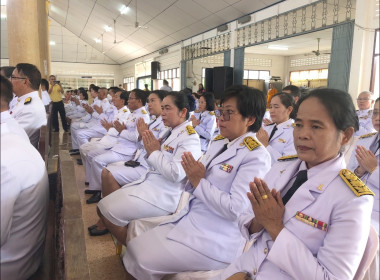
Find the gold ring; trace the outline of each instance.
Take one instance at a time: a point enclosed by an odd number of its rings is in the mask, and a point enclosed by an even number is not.
[[[268,196],[266,194],[261,196],[263,200],[268,199]]]

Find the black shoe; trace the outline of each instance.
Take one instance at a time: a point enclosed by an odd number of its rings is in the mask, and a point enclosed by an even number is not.
[[[79,165],[83,165],[82,159],[77,159],[77,164]]]
[[[91,204],[99,202],[101,199],[101,192],[98,192],[94,194],[88,199],[86,201],[87,204]]]
[[[99,236],[107,234],[109,232],[108,229],[100,230],[99,230],[96,228],[95,228],[91,230],[90,229],[89,234],[92,236]]]
[[[71,155],[79,155],[80,153],[80,152],[78,149],[77,151],[71,152],[68,153]]]
[[[95,223],[94,225],[93,225],[89,227],[88,226],[88,231],[90,231],[98,227],[97,226]]]
[[[88,186],[89,184],[89,182],[85,182],[85,185]]]
[[[67,133],[71,131],[67,128],[63,130]]]
[[[91,190],[87,189],[83,192],[86,194],[94,194],[99,192],[99,193],[102,191],[96,190]]]
[[[79,149],[73,149],[69,150],[69,153],[71,153],[79,151]]]

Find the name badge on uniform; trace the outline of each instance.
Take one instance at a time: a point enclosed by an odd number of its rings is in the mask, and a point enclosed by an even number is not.
[[[165,150],[163,151],[166,151],[172,154],[173,154],[174,150],[174,148],[167,145],[164,145],[163,149]]]
[[[326,223],[313,218],[299,211],[297,211],[295,217],[296,219],[305,223],[311,226],[319,229],[323,231],[327,231],[328,226]]]
[[[282,143],[286,143],[286,140],[285,140],[281,138],[277,140],[279,141],[278,142]]]
[[[232,171],[233,167],[233,166],[226,163],[224,163],[220,165],[219,168],[219,169],[224,171],[228,173],[230,173]]]

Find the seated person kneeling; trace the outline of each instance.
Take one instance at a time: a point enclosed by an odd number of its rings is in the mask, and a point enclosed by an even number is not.
[[[242,252],[245,242],[241,236],[238,226],[238,218],[249,206],[249,200],[245,197],[249,187],[249,181],[256,176],[264,176],[270,168],[270,156],[266,149],[256,140],[255,133],[260,129],[265,109],[265,96],[261,91],[243,86],[233,86],[226,90],[221,109],[215,112],[219,119],[221,135],[215,138],[201,161],[197,162],[190,153],[184,153],[182,163],[188,179],[186,190],[192,192],[193,196],[188,206],[166,223],[144,233],[129,242],[123,261],[127,271],[137,279],[160,279],[165,275],[186,271],[222,269],[226,267]],[[141,248],[150,248],[149,252]]]

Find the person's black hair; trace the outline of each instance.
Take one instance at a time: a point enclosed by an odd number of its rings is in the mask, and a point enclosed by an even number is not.
[[[12,84],[6,76],[0,75],[1,88],[0,95],[2,100],[8,105],[10,105],[9,104],[13,98],[13,89]]]
[[[180,92],[172,91],[173,92],[168,92],[167,97],[170,97],[175,105],[178,109],[180,111],[185,108],[186,109],[187,109],[186,115],[186,119],[190,118],[189,117],[190,108],[189,105],[189,95],[185,94],[184,92]]]
[[[93,85],[94,86],[90,87],[90,91],[91,89],[92,88],[95,92],[99,92],[100,87]]]
[[[282,105],[284,105],[286,109],[287,108],[292,107],[292,111],[290,113],[289,117],[293,119],[296,117],[295,110],[295,101],[292,95],[289,94],[285,92],[281,92],[276,94],[272,97],[272,99],[277,96],[280,100]]]
[[[190,89],[186,88],[180,91],[180,92],[186,95],[188,99],[189,107],[190,112],[193,112],[196,108],[196,104],[195,99],[192,95],[192,91]]]
[[[205,93],[201,96],[205,99],[206,103],[206,110],[209,111],[214,111],[215,107],[215,102],[213,93],[208,92],[206,93]]]
[[[93,90],[95,86],[96,88],[96,85],[94,84],[90,84],[89,87],[90,92],[92,88]]]
[[[345,131],[348,127],[353,127],[355,131],[359,130],[359,123],[354,104],[350,95],[346,92],[337,89],[325,88],[311,90],[309,94],[301,97],[296,106],[296,112],[303,102],[308,99],[313,97],[318,99],[321,104],[325,107],[328,113],[333,120],[335,125],[338,130]]]
[[[155,91],[151,91],[150,94],[155,94],[159,97],[162,102],[163,100],[166,96],[167,96],[168,92],[164,90],[153,90]]]
[[[291,95],[295,98],[298,97],[298,98],[301,97],[301,93],[300,88],[294,85],[288,85],[283,88],[283,92],[285,90],[289,90]]]
[[[41,74],[37,67],[35,65],[27,63],[20,63],[18,64],[17,64],[15,68],[16,68],[18,72],[22,74],[28,78],[30,82],[30,88],[34,90],[38,90],[40,86],[41,82]]]
[[[124,100],[124,105],[127,105],[128,104],[128,100],[130,93],[126,91],[122,90],[117,90],[119,91],[116,91],[116,93],[119,92],[121,92],[120,97],[120,99]]]
[[[380,97],[378,97],[375,101],[375,103],[379,101],[380,99]]]
[[[115,93],[121,90],[119,89],[121,88],[116,87],[112,86],[114,87],[110,87],[108,90],[110,91],[111,90]]]
[[[88,100],[88,95],[87,91],[82,88],[80,90],[79,88],[79,93],[82,94],[85,100]]]
[[[43,85],[45,88],[47,92],[49,89],[49,83],[46,79],[42,78],[44,79],[41,79],[41,87]]]
[[[141,100],[143,106],[145,106],[147,98],[147,92],[140,89],[139,89],[136,88],[131,91],[134,92],[136,97],[137,98]]]
[[[15,68],[14,66],[3,66],[0,68],[0,72],[1,70],[4,74],[6,78],[10,79],[13,72]]]
[[[193,92],[192,94],[195,99],[198,99],[202,96],[198,94],[199,93]]]
[[[164,78],[163,83],[164,85],[168,85],[168,81],[165,79]]]
[[[252,125],[248,127],[248,131],[257,132],[261,127],[262,122],[266,109],[266,101],[265,94],[260,90],[243,85],[233,85],[225,90],[223,99],[222,97],[221,105],[228,100],[232,98],[236,98],[237,108],[240,114],[245,118],[254,117],[255,121]]]

